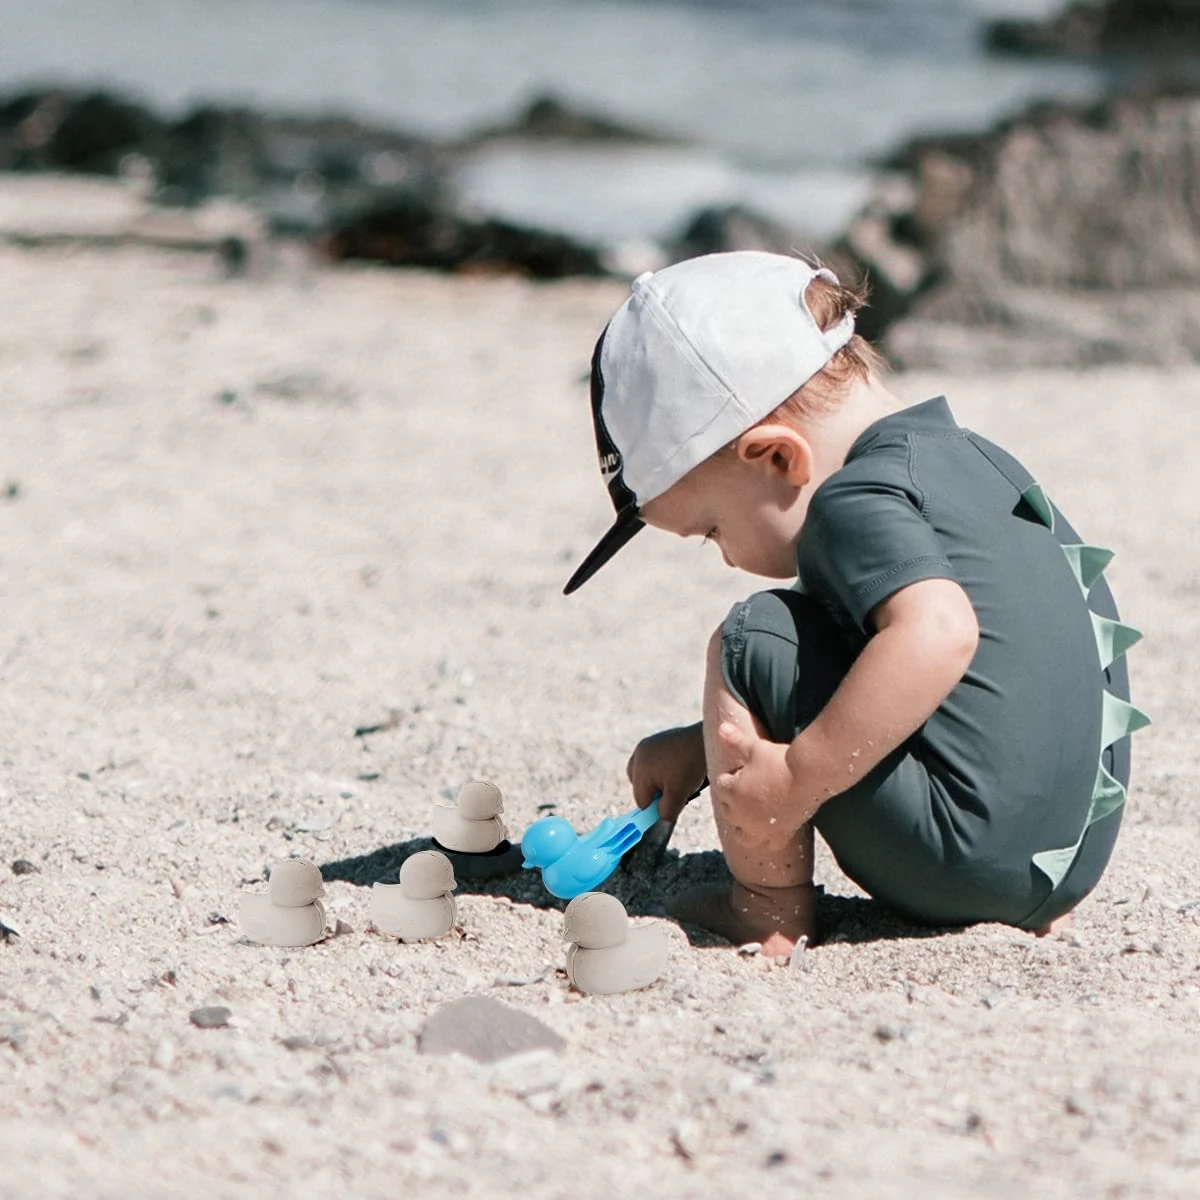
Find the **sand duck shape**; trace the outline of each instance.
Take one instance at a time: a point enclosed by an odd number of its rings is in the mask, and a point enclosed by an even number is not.
[[[422,851],[408,857],[401,866],[398,884],[375,883],[372,888],[370,904],[371,921],[379,931],[409,942],[438,938],[450,932],[457,922],[457,909],[452,892],[457,885],[449,858],[436,851]]]
[[[566,957],[566,971],[571,984],[581,992],[599,995],[614,994],[648,987],[661,976],[670,949],[666,929],[658,922],[631,927],[625,908],[615,896],[599,892],[586,892],[572,900],[564,912],[564,940],[570,942]]]
[[[464,785],[454,803],[435,805],[433,820],[433,838],[445,849],[466,853],[486,853],[495,849],[506,838],[506,829],[500,815],[503,811],[503,795],[494,783],[477,779]]]
[[[312,944],[323,939],[327,931],[327,917],[321,899],[325,894],[320,871],[312,862],[300,859],[286,859],[276,863],[269,874],[267,893],[242,892],[240,897],[239,922],[245,935],[251,940],[261,944],[282,947],[298,947]]]
[[[520,867],[522,855],[519,848],[511,846],[503,819],[503,796],[499,787],[490,781],[474,780],[464,785],[453,802],[435,804],[432,823],[434,848],[449,857],[457,878],[483,879],[510,873]]]

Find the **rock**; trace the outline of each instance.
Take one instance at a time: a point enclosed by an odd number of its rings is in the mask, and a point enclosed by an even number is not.
[[[21,858],[13,861],[11,865],[11,869],[14,875],[20,876],[33,874],[39,872],[39,868],[29,860]]]
[[[212,1028],[221,1028],[228,1025],[232,1014],[229,1008],[222,1006],[208,1006],[192,1010],[189,1014],[189,1018],[192,1024],[199,1028],[207,1029]]]
[[[170,202],[190,204],[215,194],[253,200],[265,210],[271,229],[283,233],[309,233],[324,226],[337,213],[352,210],[382,195],[409,194],[431,203],[445,198],[443,167],[434,148],[406,134],[335,117],[311,119],[267,116],[247,110],[204,106],[168,128],[157,166],[160,195]]]
[[[1124,361],[1172,364],[1200,357],[1200,313],[1192,294],[1200,281],[1200,91],[1172,88],[1114,97],[1094,106],[1040,105],[980,136],[923,137],[907,144],[887,164],[898,173],[830,253],[830,264],[843,275],[868,277],[873,289],[872,306],[860,316],[859,330],[872,339],[884,336],[883,349],[898,365],[909,367],[1075,366]],[[966,329],[976,338],[973,347],[963,344]]]
[[[488,127],[471,136],[462,146],[467,147],[501,139],[595,141],[615,141],[664,144],[677,143],[683,139],[627,125],[609,118],[582,110],[551,94],[543,94],[534,98],[520,115],[511,123]]]
[[[418,1049],[423,1054],[441,1054],[460,1053],[480,1063],[492,1063],[517,1055],[539,1050],[560,1051],[566,1044],[563,1038],[535,1017],[484,996],[468,996],[443,1005],[430,1016],[418,1034]]]
[[[15,1051],[19,1052],[23,1049],[27,1039],[27,1032],[24,1026],[14,1023],[0,1025],[0,1045],[8,1045]]]
[[[447,271],[516,272],[539,280],[573,276],[601,276],[606,274],[598,251],[563,235],[541,231],[493,219],[475,220],[461,215],[448,206],[435,204],[416,196],[404,196],[375,205],[354,216],[334,223],[322,243],[333,260],[359,259],[399,266],[421,267]]]
[[[170,1039],[162,1038],[156,1044],[150,1060],[151,1066],[162,1071],[170,1071],[175,1059],[175,1048]]]
[[[1065,11],[1047,20],[996,20],[985,26],[984,43],[989,50],[999,53],[1039,56],[1090,56],[1119,53],[1195,53],[1200,46],[1200,1],[1192,0],[1091,0],[1071,4]]]
[[[720,206],[699,210],[667,248],[669,260],[673,262],[705,254],[731,251],[754,250],[790,255],[807,242],[797,231],[741,205]]]
[[[0,104],[0,169],[33,170],[66,170],[86,173],[115,174],[124,158],[133,152],[154,153],[159,149],[165,126],[157,117],[141,106],[107,92],[80,93],[63,90],[24,93]]]

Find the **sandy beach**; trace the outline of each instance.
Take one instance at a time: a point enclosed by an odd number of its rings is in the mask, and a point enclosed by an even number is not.
[[[1200,837],[1194,812],[1200,772],[1200,553],[1194,447],[1200,443],[1200,368],[897,378],[912,402],[944,391],[960,419],[1018,453],[1087,537],[1117,550],[1109,575],[1127,620],[1147,634],[1131,656],[1135,699],[1156,722],[1136,739],[1133,787],[1114,863],[1070,931],[1041,941],[999,925],[938,934],[906,925],[865,900],[822,854],[824,941],[788,967],[723,946],[692,945],[674,925],[665,977],[647,992],[583,999],[566,987],[561,910],[531,873],[458,892],[463,937],[404,946],[369,930],[368,890],[427,836],[431,804],[475,776],[497,782],[515,833],[553,805],[579,828],[630,807],[624,762],[641,735],[698,716],[704,641],[732,602],[761,585],[722,567],[717,551],[645,533],[577,597],[560,597],[566,576],[611,518],[593,458],[585,374],[594,336],[625,293],[618,283],[532,283],[285,263],[247,280],[223,281],[210,257],[143,248],[0,247],[0,919],[17,934],[0,943],[0,1197],[481,1196],[1155,1197],[1195,1195],[1200,1174]],[[339,935],[302,951],[251,945],[237,928],[237,892],[289,854],[322,866]],[[417,1031],[440,1004],[476,993],[537,1016],[566,1048],[490,1066],[418,1053]],[[619,876],[612,886],[638,920],[653,916],[662,898],[720,869],[706,800],[688,809],[660,871]],[[230,1009],[227,1027],[197,1028],[188,1015],[204,1005]]]

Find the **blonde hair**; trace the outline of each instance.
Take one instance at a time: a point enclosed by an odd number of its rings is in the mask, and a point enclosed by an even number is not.
[[[820,372],[800,387],[770,414],[757,424],[778,423],[797,426],[812,418],[832,412],[837,408],[848,386],[855,381],[866,381],[873,375],[886,369],[886,360],[866,339],[856,333]],[[856,314],[868,301],[867,284],[836,284],[818,276],[809,284],[805,299],[821,330],[829,330],[849,314]]]

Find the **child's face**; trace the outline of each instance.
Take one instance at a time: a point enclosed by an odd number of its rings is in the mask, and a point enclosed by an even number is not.
[[[701,537],[717,544],[727,565],[754,574],[780,580],[795,577],[795,544],[803,523],[804,510],[799,488],[782,473],[762,463],[745,461],[733,453],[721,453],[698,465],[670,489],[641,508],[641,516],[647,524],[682,537]]]

